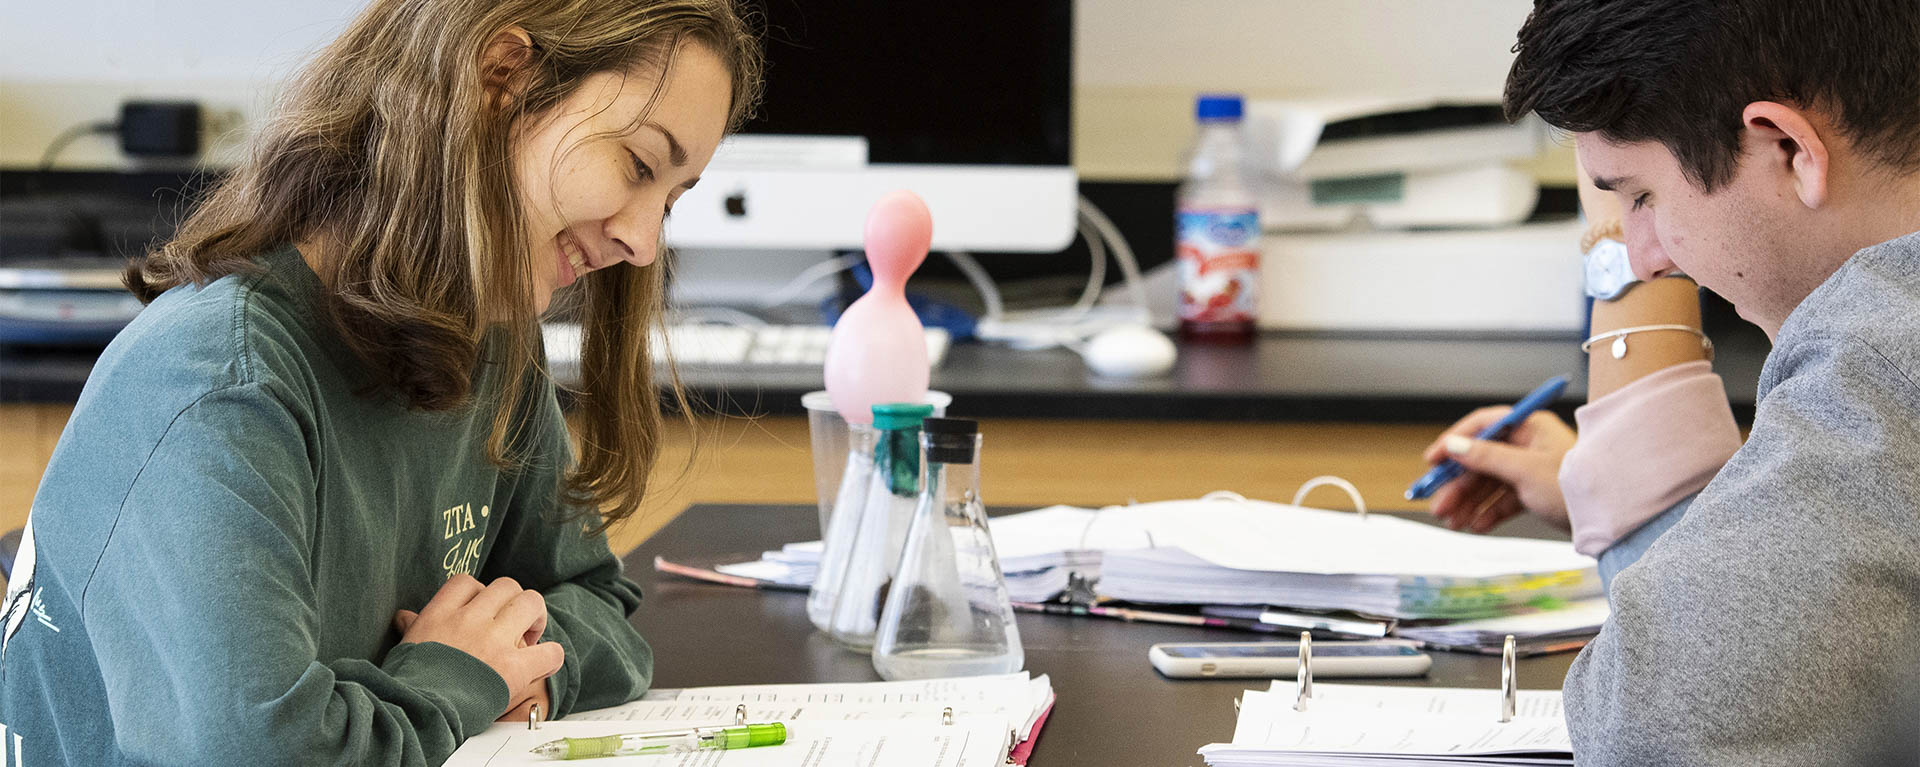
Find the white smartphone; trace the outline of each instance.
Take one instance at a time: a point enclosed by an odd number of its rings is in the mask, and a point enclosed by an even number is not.
[[[1179,678],[1212,677],[1235,678],[1292,678],[1295,674],[1299,651],[1297,642],[1244,642],[1240,643],[1165,643],[1152,645],[1149,654],[1150,663],[1164,676]],[[1426,675],[1432,659],[1410,640],[1370,640],[1366,641],[1315,641],[1312,646],[1312,662],[1314,678],[1365,677],[1409,677]]]

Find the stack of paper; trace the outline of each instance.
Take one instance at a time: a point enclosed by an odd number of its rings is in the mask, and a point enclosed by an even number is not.
[[[1048,677],[1017,674],[894,682],[728,686],[654,690],[639,700],[619,706],[579,713],[530,731],[525,723],[499,723],[468,741],[445,763],[450,767],[504,767],[552,763],[529,753],[534,746],[562,737],[591,737],[685,727],[733,725],[741,705],[749,722],[784,722],[789,735],[785,745],[712,752],[698,764],[743,767],[778,767],[835,764],[921,764],[936,767],[998,767],[1011,759],[1024,764],[1025,743],[1035,736],[1055,698]],[[594,765],[665,765],[658,755],[595,759]]]
[[[1042,602],[1052,599],[1067,588],[1070,575],[1076,574],[1091,581],[1099,576],[1102,549],[1113,547],[1129,548],[1147,545],[1145,536],[1136,531],[1131,533],[1106,525],[1095,536],[1092,524],[1098,513],[1092,510],[1058,506],[1023,513],[990,518],[989,525],[1012,600],[1019,602]],[[720,565],[716,569],[722,573],[789,585],[809,585],[814,578],[823,549],[821,540],[785,544],[780,550],[764,552],[758,561]]]
[[[1594,563],[1564,542],[1471,535],[1394,517],[1318,510],[1237,498],[1167,502],[1093,510],[1059,506],[991,519],[990,526],[1015,601],[1044,602],[1066,586],[1070,572],[1095,583],[1098,596],[1129,602],[1174,604],[1273,605],[1319,610],[1342,610],[1402,619],[1436,618],[1461,619],[1495,616],[1599,595],[1600,585]],[[820,555],[817,541],[766,553],[760,561],[720,567],[721,572],[779,582],[809,582]]]
[[[1429,765],[1572,765],[1572,753],[1558,691],[1518,691],[1515,718],[1499,723],[1500,693],[1492,689],[1384,687],[1317,683],[1305,711],[1297,711],[1294,685],[1277,681],[1269,691],[1248,691],[1243,697],[1232,743],[1208,745],[1198,750],[1210,767],[1302,767],[1326,765],[1376,765],[1402,767]]]
[[[1104,552],[1099,594],[1116,599],[1151,602],[1183,601],[1216,604],[1272,604],[1314,609],[1341,609],[1396,618],[1464,618],[1497,615],[1546,600],[1571,600],[1597,595],[1601,589],[1593,560],[1577,553],[1565,542],[1472,535],[1384,515],[1361,515],[1237,499],[1153,504],[1103,512],[1118,524],[1135,524],[1151,533],[1155,548]]]
[[[1581,642],[1597,634],[1609,615],[1609,607],[1605,598],[1591,598],[1555,608],[1475,620],[1452,622],[1436,625],[1402,625],[1393,632],[1400,637],[1419,641],[1432,649],[1460,649],[1491,652],[1498,652],[1506,635],[1515,637],[1519,651],[1524,654],[1552,651],[1571,642]]]

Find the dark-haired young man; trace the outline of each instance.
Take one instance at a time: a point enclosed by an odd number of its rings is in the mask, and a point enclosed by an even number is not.
[[[1510,115],[1532,112],[1574,134],[1583,165],[1598,186],[1620,196],[1633,271],[1642,280],[1681,270],[1725,298],[1776,342],[1762,373],[1752,435],[1676,523],[1612,583],[1613,619],[1576,662],[1565,684],[1567,711],[1580,763],[1601,765],[1846,763],[1867,756],[1888,707],[1898,701],[1920,632],[1920,3],[1915,0],[1539,0],[1519,36],[1505,97]]]

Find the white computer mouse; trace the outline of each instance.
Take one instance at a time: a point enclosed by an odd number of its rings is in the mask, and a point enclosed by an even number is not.
[[[1106,329],[1092,336],[1080,350],[1088,366],[1098,375],[1117,378],[1141,378],[1163,375],[1172,369],[1176,358],[1176,349],[1172,341],[1164,334],[1146,325],[1125,324]]]

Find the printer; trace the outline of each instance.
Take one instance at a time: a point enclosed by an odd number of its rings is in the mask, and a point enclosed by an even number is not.
[[[1541,188],[1532,168],[1539,156],[1555,147],[1546,125],[1533,116],[1508,124],[1496,97],[1418,98],[1371,97],[1304,101],[1251,101],[1247,108],[1248,141],[1268,172],[1260,202],[1263,265],[1258,321],[1262,328],[1287,330],[1549,335],[1577,334],[1584,325],[1586,311],[1577,243],[1584,227],[1573,211],[1541,216]]]
[[[154,238],[159,215],[154,202],[111,195],[74,193],[0,197],[0,344],[43,346],[103,346],[140,311],[142,304],[123,287],[120,274],[130,257],[139,255]]]

